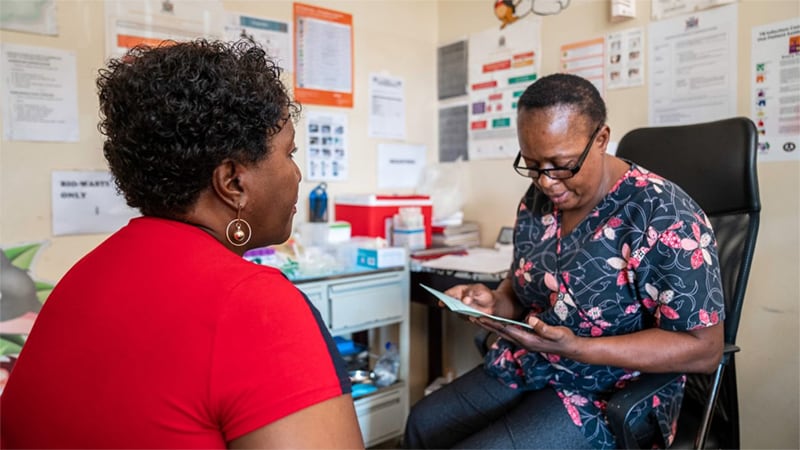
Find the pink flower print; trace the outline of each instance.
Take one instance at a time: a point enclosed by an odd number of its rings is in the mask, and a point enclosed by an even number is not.
[[[655,229],[651,226],[647,229],[647,237],[648,246],[651,247],[655,244],[658,239],[658,234]]]
[[[528,209],[525,203],[526,202],[520,202],[519,206],[518,211],[526,211]]]
[[[559,285],[553,273],[546,273],[544,278],[545,284],[552,292],[550,296],[550,301],[555,313],[562,321],[567,318],[569,311],[568,306],[574,307],[576,306],[567,288],[566,284],[569,283],[569,274],[565,272],[561,274],[566,283],[560,284]]]
[[[607,410],[607,404],[608,402],[606,400],[598,399],[592,402],[594,406],[602,412],[605,413]]]
[[[560,362],[560,355],[551,353],[542,353],[547,359],[550,363],[556,363]]]
[[[493,366],[506,367],[508,363],[513,363],[514,361],[513,355],[509,349],[506,349],[498,355],[492,363]]]
[[[640,308],[640,304],[638,303],[633,303],[635,304],[628,305],[625,310],[624,313],[625,315],[634,314],[638,312]]]
[[[557,228],[557,224],[556,220],[555,215],[551,213],[543,216],[541,220],[542,223],[545,227],[545,231],[540,241],[544,241],[551,238],[556,235]]]
[[[710,326],[715,325],[719,323],[719,315],[717,311],[713,311],[710,315],[705,309],[701,309],[699,313],[699,318],[703,326]]]
[[[683,221],[678,221],[670,226],[665,232],[661,234],[659,240],[666,245],[671,248],[681,248],[681,240],[677,233],[673,231],[683,226]]]
[[[597,337],[603,335],[604,330],[611,326],[609,322],[602,320],[602,310],[598,307],[592,307],[584,314],[586,315],[580,314],[585,319],[579,326],[582,328],[590,328],[590,332],[592,336]]]
[[[532,279],[529,272],[533,266],[533,262],[529,261],[525,262],[525,258],[520,258],[519,267],[515,271],[515,277],[517,277],[518,282],[520,286],[524,286],[526,283],[530,283]]]
[[[688,251],[693,251],[691,258],[691,265],[693,269],[697,269],[702,265],[704,261],[711,266],[712,262],[710,254],[707,249],[708,246],[711,242],[711,237],[709,233],[705,233],[701,234],[699,226],[697,223],[691,223],[694,239],[686,238],[681,240],[681,248]]]
[[[656,320],[656,324],[660,324],[661,315],[674,321],[680,317],[676,311],[668,305],[672,300],[674,296],[674,291],[668,289],[661,292],[654,286],[648,283],[644,287],[650,298],[643,301],[648,308],[658,305],[654,315]]]
[[[654,395],[652,399],[652,407],[655,408],[656,408],[661,405],[661,401],[659,397],[656,395]]]
[[[609,266],[619,271],[617,278],[617,286],[625,285],[628,281],[628,262],[631,253],[630,246],[626,243],[624,243],[621,249],[621,257],[611,257],[606,260]]]
[[[639,169],[632,171],[631,175],[636,179],[635,186],[638,187],[644,187],[648,185],[648,184],[652,184],[655,191],[659,193],[663,192],[660,187],[664,185],[664,179],[661,177],[652,173],[645,169],[639,167]]]
[[[704,214],[700,214],[694,213],[694,215],[698,221],[699,222],[703,223],[708,229],[712,229],[713,228],[711,223],[707,216]]]
[[[575,406],[583,406],[588,403],[588,399],[577,394],[573,394],[569,391],[559,392],[557,391],[572,421],[578,426],[582,426],[582,421],[578,410]]]
[[[610,240],[614,240],[616,236],[615,228],[620,226],[622,224],[622,220],[617,217],[612,217],[599,229],[595,233],[592,239],[595,240],[599,239],[601,235],[605,237]]]

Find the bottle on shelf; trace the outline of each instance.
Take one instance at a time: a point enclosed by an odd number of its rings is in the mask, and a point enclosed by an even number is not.
[[[385,346],[385,350],[378,359],[373,370],[376,377],[375,384],[379,387],[385,387],[394,383],[397,379],[399,371],[400,357],[398,350],[397,345],[391,342],[386,342]]]

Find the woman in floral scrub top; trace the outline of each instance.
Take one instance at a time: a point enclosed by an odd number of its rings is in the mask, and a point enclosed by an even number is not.
[[[591,83],[574,75],[555,74],[536,81],[519,100],[518,127],[520,154],[514,164],[517,172],[534,180],[518,205],[513,258],[509,276],[494,291],[481,284],[455,286],[446,293],[490,314],[526,321],[533,330],[484,319],[470,319],[500,336],[486,356],[485,363],[415,405],[408,422],[404,444],[410,448],[615,448],[616,442],[607,425],[604,412],[608,397],[641,372],[713,372],[722,355],[724,306],[714,234],[702,209],[679,187],[638,165],[605,154],[610,137],[603,101]],[[653,398],[652,407],[659,424],[651,433],[655,445],[669,445],[683,393],[682,380]]]

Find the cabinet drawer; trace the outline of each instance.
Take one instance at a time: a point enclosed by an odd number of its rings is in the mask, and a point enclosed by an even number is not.
[[[325,295],[324,287],[318,285],[302,286],[303,285],[297,287],[304,293],[305,293],[311,303],[320,313],[323,323],[330,328],[330,310],[329,303]]]
[[[401,435],[404,428],[405,414],[401,391],[394,390],[388,392],[357,400],[355,404],[358,419],[365,445],[368,447],[389,438]]]
[[[402,316],[404,312],[404,293],[403,278],[397,275],[388,275],[384,277],[375,277],[368,280],[334,284],[329,286],[330,312],[330,323],[332,329],[355,327],[373,322]]]

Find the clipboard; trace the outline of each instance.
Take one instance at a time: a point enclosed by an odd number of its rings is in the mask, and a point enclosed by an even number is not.
[[[441,301],[452,311],[457,313],[475,317],[485,317],[497,321],[516,325],[533,330],[533,327],[526,323],[492,315],[484,313],[465,304],[458,300],[430,287],[420,283],[420,286],[432,294]]]

